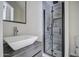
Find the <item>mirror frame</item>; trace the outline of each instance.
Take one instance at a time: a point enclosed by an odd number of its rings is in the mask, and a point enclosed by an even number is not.
[[[25,22],[16,21],[6,20],[2,20],[6,22],[10,22],[17,23],[26,24],[26,13],[27,9],[26,11],[27,7],[27,2],[25,1],[24,0],[25,4]]]

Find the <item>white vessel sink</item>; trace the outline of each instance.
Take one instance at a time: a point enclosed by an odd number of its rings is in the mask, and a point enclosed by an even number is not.
[[[17,50],[26,46],[33,44],[38,38],[37,36],[25,35],[22,35],[20,36],[7,37],[4,37],[5,42],[7,42],[10,47],[14,50]]]

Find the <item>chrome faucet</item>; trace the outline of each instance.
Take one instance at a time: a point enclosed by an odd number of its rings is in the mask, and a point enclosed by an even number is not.
[[[13,28],[13,35],[16,36],[17,36],[18,30],[16,26],[14,27]]]

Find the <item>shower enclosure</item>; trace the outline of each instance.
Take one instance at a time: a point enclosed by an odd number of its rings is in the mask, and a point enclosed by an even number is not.
[[[44,1],[43,4],[43,8],[44,22],[44,42],[43,40],[44,44],[44,52],[49,55],[56,57],[64,57],[64,2],[53,1],[53,2]]]

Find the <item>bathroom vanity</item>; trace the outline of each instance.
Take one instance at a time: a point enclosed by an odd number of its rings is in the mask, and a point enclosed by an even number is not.
[[[23,48],[16,50],[16,51],[11,48],[7,43],[4,43],[4,57],[42,57],[42,47],[41,42],[35,41],[37,42],[35,42],[32,44]]]

